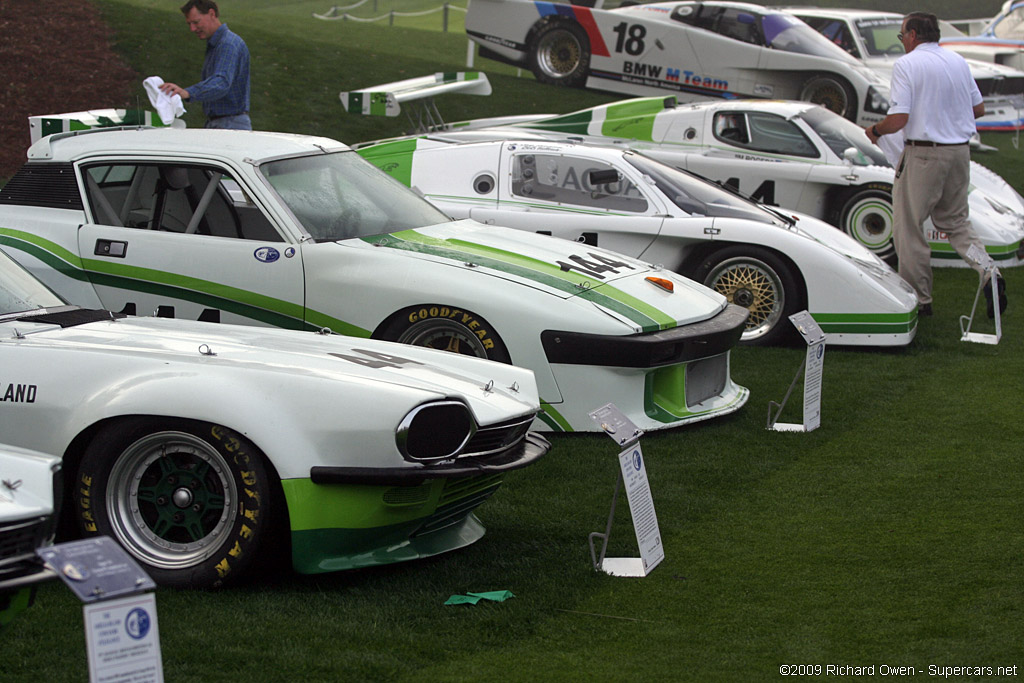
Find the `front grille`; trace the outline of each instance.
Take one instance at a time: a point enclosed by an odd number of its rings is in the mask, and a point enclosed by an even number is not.
[[[512,447],[524,439],[534,419],[534,415],[531,414],[500,423],[478,427],[477,431],[460,452],[458,457],[465,457],[482,456],[495,453]]]
[[[52,208],[82,210],[83,206],[72,163],[49,163],[31,162],[24,165],[0,190],[0,204],[4,204]]]
[[[448,480],[436,510],[412,536],[418,536],[434,532],[461,522],[466,516],[495,493],[502,483],[501,473],[455,480]]]
[[[721,394],[724,390],[728,379],[728,353],[687,363],[685,383],[686,404],[689,407]]]
[[[35,550],[44,543],[50,532],[49,517],[41,516],[30,519],[0,524],[0,581],[11,576],[24,574],[28,568],[38,568],[35,559]]]

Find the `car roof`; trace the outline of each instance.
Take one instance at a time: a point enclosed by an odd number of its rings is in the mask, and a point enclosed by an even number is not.
[[[28,160],[72,161],[98,155],[125,154],[168,154],[195,157],[217,158],[241,162],[247,159],[258,161],[279,157],[349,149],[346,145],[330,138],[275,132],[210,129],[190,129],[133,127],[129,128],[102,128],[72,133],[60,133],[42,138],[28,149]]]
[[[793,14],[833,18],[852,19],[875,18],[901,18],[905,16],[898,13],[877,10],[861,9],[843,9],[799,6],[788,6],[782,9]]]

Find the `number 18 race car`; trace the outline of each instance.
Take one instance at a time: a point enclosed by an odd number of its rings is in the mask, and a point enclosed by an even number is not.
[[[266,132],[138,128],[106,129],[51,135],[30,146],[28,163],[0,190],[0,247],[72,303],[126,313],[315,330],[326,327],[338,333],[428,346],[512,363],[535,371],[543,408],[537,427],[557,431],[596,430],[590,411],[612,402],[643,430],[663,429],[730,413],[743,405],[749,393],[730,379],[729,352],[741,336],[747,312],[702,285],[642,262],[596,247],[450,218],[336,140]]]
[[[246,573],[261,556],[280,555],[290,546],[292,565],[301,573],[317,573],[410,560],[467,546],[483,536],[484,528],[471,512],[497,490],[506,471],[530,465],[550,449],[547,441],[527,431],[540,407],[532,372],[496,362],[386,342],[322,334],[158,318],[139,318],[70,306],[0,252],[0,433],[9,445],[60,455],[66,485],[55,497],[85,536],[109,535],[135,557],[159,584],[186,587],[216,587]],[[0,459],[0,546],[9,548],[6,502],[30,502],[28,485],[35,483]],[[25,541],[48,536],[42,507],[38,527],[25,527]],[[0,557],[0,589],[4,588],[7,560]],[[4,491],[18,478],[25,480],[24,490]]]
[[[632,5],[606,10],[561,3],[526,0],[472,0],[465,19],[467,35],[481,46],[481,55],[532,69],[538,81],[636,95],[675,94],[681,101],[745,97],[805,100],[823,105],[862,126],[880,121],[888,110],[889,85],[883,78],[791,14],[744,2],[663,2]]]

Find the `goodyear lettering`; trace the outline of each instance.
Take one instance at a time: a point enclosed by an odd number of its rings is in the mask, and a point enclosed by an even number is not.
[[[243,509],[242,513],[244,517],[254,523],[255,525],[258,521],[259,510],[255,509]]]
[[[4,384],[0,383],[0,401],[7,402],[32,403],[36,402],[37,389],[37,385],[31,384],[7,384],[6,389]]]
[[[241,538],[248,539],[252,537],[253,533],[253,529],[247,525],[243,524],[239,531],[239,535]]]
[[[217,573],[220,578],[224,578],[232,570],[228,562],[227,558],[223,558],[215,567]]]
[[[257,481],[256,477],[255,472],[250,470],[241,472],[241,476],[243,483],[247,486],[255,486]]]
[[[240,557],[243,553],[242,549],[237,540],[234,545],[228,552],[229,556],[236,558]]]

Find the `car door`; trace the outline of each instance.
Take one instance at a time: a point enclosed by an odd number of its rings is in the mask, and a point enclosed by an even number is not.
[[[582,153],[537,150],[513,144],[503,147],[498,184],[498,201],[495,208],[473,207],[469,216],[481,222],[526,230],[602,247],[635,257],[640,257],[661,231],[665,215],[660,199],[648,191],[641,179],[633,179],[628,169],[616,167]]]
[[[716,6],[711,3],[695,3],[678,6],[671,19],[678,21],[688,41],[694,59],[700,65],[699,74],[684,69],[684,82],[713,90],[750,96],[772,97],[774,93],[766,75],[758,71],[764,47],[759,15],[742,8]]]
[[[86,189],[90,221],[78,230],[78,247],[83,266],[105,308],[131,314],[295,328],[304,326],[304,288],[301,252],[286,240],[279,229],[228,169],[209,164],[120,160],[83,163],[78,169]]]
[[[687,169],[714,181],[728,185],[757,201],[765,204],[794,208],[799,206],[814,162],[820,160],[820,151],[796,124],[776,114],[751,110],[709,110],[705,122],[706,129],[711,135],[705,135],[704,154],[687,156]]]

